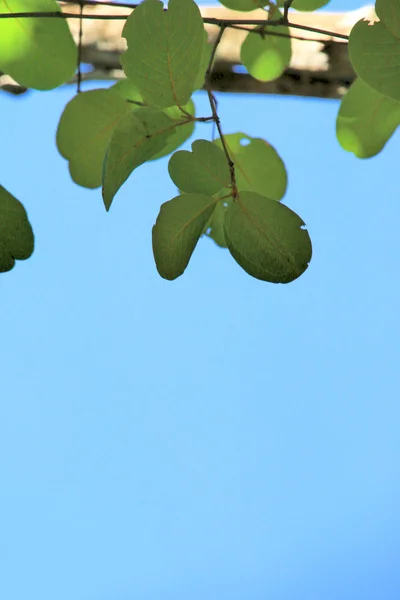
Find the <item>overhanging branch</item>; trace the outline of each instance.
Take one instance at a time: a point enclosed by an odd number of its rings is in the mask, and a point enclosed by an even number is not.
[[[211,88],[215,91],[235,93],[248,93],[290,95],[324,98],[340,98],[354,79],[355,75],[348,57],[346,40],[335,38],[332,33],[348,36],[353,25],[362,18],[374,19],[375,15],[373,6],[367,6],[358,10],[345,13],[301,13],[290,11],[289,20],[291,24],[310,27],[315,31],[303,31],[295,27],[291,28],[293,54],[290,66],[280,78],[270,83],[259,82],[240,70],[240,46],[247,33],[242,30],[227,28],[221,42],[218,47],[211,77]],[[91,18],[83,21],[82,61],[91,67],[91,72],[83,74],[83,80],[118,80],[124,76],[120,65],[119,56],[125,49],[125,39],[121,36],[124,20],[99,20]],[[243,19],[244,13],[230,10],[223,7],[212,7],[200,6],[202,16],[208,20]],[[125,7],[97,6],[84,6],[84,13],[93,17],[100,15],[128,16],[131,11]],[[0,76],[0,87],[14,93],[20,93],[25,90],[5,75]],[[69,14],[79,14],[80,8],[76,3],[60,2],[63,12]],[[265,20],[265,12],[260,9],[245,14],[246,20]],[[205,23],[210,42],[215,41],[219,28],[216,24]],[[79,20],[71,17],[68,22],[75,40],[79,38]],[[331,33],[319,34],[314,30],[322,30]]]

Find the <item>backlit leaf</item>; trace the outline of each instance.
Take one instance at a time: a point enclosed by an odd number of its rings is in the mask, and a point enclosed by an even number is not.
[[[290,8],[300,11],[313,11],[323,7],[327,5],[331,0],[294,0]],[[280,0],[279,5],[283,6],[285,0]]]
[[[336,123],[336,129],[338,141],[345,150],[352,152],[359,158],[368,158],[380,152],[400,123],[400,103],[381,95],[366,84],[360,79],[356,79],[342,100]]]
[[[153,252],[158,272],[164,279],[173,280],[180,276],[185,270],[202,232],[214,209],[216,202],[212,197],[200,194],[183,194],[172,199],[162,205],[152,232]]]
[[[163,12],[163,4],[157,0],[144,0],[132,13],[127,20],[123,30],[123,36],[127,39],[128,49],[120,58],[126,74],[137,86],[147,103],[156,107],[165,108],[172,106],[182,106],[188,102],[194,90],[202,59],[204,42],[204,26],[198,6],[193,0],[170,0],[167,11]]]
[[[15,264],[15,260],[24,260],[28,258],[32,255],[34,248],[34,235],[24,207],[19,201],[2,186],[0,184],[0,272],[6,272],[11,270]]]
[[[21,85],[40,90],[47,90],[52,89],[64,83],[73,77],[77,66],[77,49],[65,19],[57,18],[0,18],[0,70],[11,76]],[[60,5],[54,0],[0,0],[0,15],[6,13],[31,12],[61,12]]]
[[[249,11],[254,10],[258,8],[266,6],[269,2],[266,0],[220,0],[221,4],[233,10],[244,11]]]
[[[107,147],[115,126],[120,118],[130,110],[130,105],[118,94],[110,89],[102,89],[83,92],[75,96],[66,106],[59,122],[56,141],[58,149],[62,156],[68,160],[71,177],[78,184],[84,187],[91,188],[99,187],[102,182],[103,163]]]
[[[199,139],[192,143],[192,152],[182,150],[174,153],[169,162],[168,168],[171,179],[180,190],[190,193],[199,193],[213,195],[230,184],[230,173],[226,158],[224,154],[216,145],[211,142]]]
[[[260,138],[252,138],[243,133],[228,134],[224,136],[231,157],[235,165],[236,182],[239,191],[253,191],[279,201],[284,196],[287,186],[287,175],[284,163],[274,148],[264,140]],[[219,138],[213,142],[222,150],[222,145]]]
[[[127,113],[119,120],[113,132],[108,146],[104,163],[103,176],[103,186],[102,191],[105,207],[109,211],[114,196],[135,168],[152,158],[166,146],[168,139],[174,129],[174,121],[163,112],[149,107],[144,107]]]
[[[400,48],[400,40],[387,30],[383,23],[377,22],[371,25],[361,19],[352,29],[349,40],[349,54],[352,65],[357,75],[367,84],[381,94],[390,98],[400,101],[400,64],[399,60]]]
[[[304,224],[301,218],[286,206],[271,199],[252,192],[242,192],[236,202],[232,203],[226,214],[224,223],[225,239],[230,252],[239,265],[249,274],[258,279],[275,283],[288,283],[299,277],[307,268],[312,256],[312,249],[311,242],[308,232],[302,228]]]
[[[241,47],[240,55],[241,61],[251,75],[256,79],[263,81],[271,81],[277,78],[283,73],[290,63],[292,53],[291,48],[291,41],[289,35],[289,28],[285,26],[271,26],[264,28],[265,33],[263,38],[259,33],[248,33]],[[288,37],[282,37],[274,35],[276,33],[281,34]],[[254,31],[259,30],[256,27]]]

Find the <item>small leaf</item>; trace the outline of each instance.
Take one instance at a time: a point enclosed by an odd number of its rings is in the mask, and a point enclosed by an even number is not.
[[[32,255],[34,248],[34,235],[25,210],[22,204],[2,186],[0,184],[0,272],[6,272],[11,270],[15,264],[15,260],[24,260],[28,258]]]
[[[345,150],[352,152],[359,158],[369,158],[380,152],[400,123],[400,103],[381,95],[366,84],[360,79],[356,79],[342,100],[336,123],[336,129],[338,141]]]
[[[236,183],[239,191],[253,191],[265,196],[272,198],[278,201],[282,199],[286,191],[287,185],[287,175],[284,163],[274,148],[264,140],[260,138],[252,138],[243,133],[228,134],[224,136],[231,157],[235,166]],[[214,142],[218,147],[222,149],[221,139],[217,138]],[[224,192],[229,194],[229,189]]]
[[[291,3],[291,8],[300,11],[313,11],[321,8],[327,5],[331,0],[294,0],[292,4]],[[280,0],[279,5],[283,6],[285,0]]]
[[[169,138],[165,148],[151,159],[149,160],[155,160],[167,156],[176,150],[193,134],[195,127],[195,120],[187,120],[187,124],[182,124],[176,126]],[[174,106],[164,109],[163,112],[174,121],[178,123],[182,123],[186,118],[178,107]],[[195,115],[195,106],[191,98],[188,103],[181,108],[194,117]]]
[[[164,112],[148,107],[144,107],[127,113],[119,120],[113,132],[108,146],[103,168],[103,186],[102,191],[105,207],[109,211],[114,196],[135,168],[152,158],[166,146],[168,139],[174,129],[174,122]]]
[[[203,234],[213,240],[219,247],[223,248],[227,248],[224,232],[224,223],[225,217],[228,207],[228,202],[220,200],[217,204],[203,232]]]
[[[132,13],[127,20],[123,30],[123,36],[127,39],[128,49],[122,56],[121,60],[125,73],[137,86],[147,103],[155,107],[164,108],[172,106],[182,106],[188,102],[195,89],[195,84],[203,55],[204,37],[204,25],[198,6],[193,0],[170,0],[167,13],[163,11],[163,4],[157,0],[144,0]]]
[[[240,55],[241,61],[251,75],[256,79],[263,81],[272,81],[278,78],[285,70],[289,66],[292,54],[289,28],[285,26],[272,26],[264,28],[264,38],[261,34],[252,32],[248,33],[241,47]],[[284,35],[285,37],[275,35],[276,33]],[[260,30],[257,26],[254,31]]]
[[[71,79],[74,75],[77,65],[77,49],[65,18],[0,18],[0,70],[14,78],[20,85],[40,90],[47,90],[55,88]],[[56,0],[0,0],[0,15],[7,13],[40,12],[62,12]]]
[[[135,84],[131,80],[126,78],[118,81],[108,89],[119,94],[123,98],[131,104],[131,109],[138,108],[142,106],[146,106],[143,97]]]
[[[390,33],[380,21],[370,25],[361,19],[352,29],[349,40],[349,54],[352,65],[357,75],[368,85],[384,96],[400,101],[400,64],[398,58],[400,50],[400,40]]]
[[[200,89],[204,86],[205,82],[205,77],[206,73],[211,57],[212,50],[214,45],[208,43],[208,35],[205,29],[204,31],[204,40],[203,51],[201,60],[198,74],[194,83],[194,90]]]
[[[311,242],[308,232],[302,228],[304,224],[300,217],[286,206],[271,199],[252,192],[242,192],[236,202],[231,205],[225,216],[225,237],[227,245],[233,257],[246,272],[257,279],[274,283],[288,283],[299,277],[307,268],[312,256],[312,249]]]
[[[200,139],[192,143],[192,152],[186,151],[179,151],[173,154],[169,162],[168,168],[171,179],[180,190],[190,193],[199,193],[211,195],[215,194],[230,184],[230,173],[226,158],[222,151],[213,143],[205,140]]]
[[[396,38],[400,38],[400,5],[399,0],[376,0],[375,5],[375,11],[378,18],[382,23]]]
[[[101,186],[103,165],[106,150],[114,128],[120,118],[130,110],[130,105],[114,91],[102,89],[84,92],[77,95],[67,104],[61,117],[58,127],[56,140],[58,149],[61,155],[68,160],[71,177],[79,185],[89,188],[95,188]]]
[[[185,270],[204,228],[214,209],[216,202],[212,197],[200,194],[185,194],[176,197],[162,205],[152,232],[153,252],[158,272],[164,279],[173,280],[180,276]]]
[[[234,10],[241,11],[245,12],[254,10],[265,6],[269,4],[269,0],[220,0],[220,3],[226,7]]]

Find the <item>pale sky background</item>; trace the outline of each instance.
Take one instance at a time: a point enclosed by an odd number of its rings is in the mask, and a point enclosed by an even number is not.
[[[37,238],[34,256],[0,278],[1,341],[0,418],[0,598],[14,600],[398,600],[400,591],[399,367],[399,238],[400,204],[398,168],[400,138],[396,135],[378,157],[363,162],[342,151],[335,138],[336,101],[271,97],[218,95],[223,130],[262,137],[277,147],[289,170],[289,187],[284,202],[303,217],[313,238],[314,256],[308,272],[292,284],[275,286],[252,279],[209,239],[201,240],[186,273],[173,283],[162,280],[156,272],[151,249],[151,229],[161,203],[176,195],[164,159],[139,168],[119,193],[107,215],[99,192],[76,187],[55,147],[55,131],[62,108],[75,91],[71,88],[17,98],[0,95],[1,133],[1,182],[26,205]],[[196,93],[197,115],[209,113],[204,92]],[[330,9],[348,10],[362,3],[332,1]],[[197,126],[196,137],[211,138],[211,126]]]

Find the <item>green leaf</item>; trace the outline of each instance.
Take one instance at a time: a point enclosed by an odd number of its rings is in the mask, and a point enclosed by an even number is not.
[[[290,8],[300,11],[313,11],[319,9],[328,4],[331,0],[294,0]],[[279,2],[279,6],[283,6],[283,0]]]
[[[274,148],[264,140],[260,138],[252,138],[243,133],[228,134],[224,136],[231,157],[235,165],[236,182],[239,191],[252,191],[269,197],[278,201],[282,199],[286,191],[287,185],[287,175],[284,163]],[[221,139],[217,139],[213,142],[222,149]]]
[[[0,18],[0,70],[14,78],[20,85],[40,90],[46,90],[53,89],[71,79],[74,75],[77,65],[77,49],[65,19],[57,18]],[[60,5],[54,0],[0,0],[0,14],[24,12],[61,12]]]
[[[371,25],[361,19],[352,29],[349,40],[349,54],[352,65],[357,75],[367,84],[381,94],[395,100],[400,100],[400,64],[398,58],[400,50],[400,40],[389,32],[381,22],[376,22]]]
[[[107,147],[114,128],[120,118],[130,110],[130,105],[119,95],[111,89],[103,89],[84,92],[77,95],[66,105],[58,126],[56,140],[58,149],[61,155],[68,160],[71,177],[76,183],[84,187],[91,188],[99,187],[102,182],[103,163]]]
[[[203,234],[213,240],[219,247],[223,248],[227,248],[224,232],[224,223],[225,217],[229,204],[226,200],[222,201],[221,199],[217,204],[204,230],[203,229]]]
[[[135,84],[131,80],[126,78],[118,81],[108,89],[119,94],[123,98],[131,104],[130,108],[133,109],[141,107],[146,105],[142,95]]]
[[[166,147],[151,159],[149,160],[155,160],[167,156],[176,150],[193,134],[195,127],[195,120],[188,120],[186,124],[177,125],[168,139]],[[179,107],[174,106],[164,109],[163,112],[174,121],[181,124],[186,118]],[[182,107],[188,113],[194,117],[195,115],[195,106],[193,101],[191,98],[188,103]]]
[[[189,120],[182,110],[195,118],[195,105],[191,98],[189,102],[181,108],[174,106],[162,110],[166,115],[178,123],[178,124],[169,137],[166,147],[149,160],[156,160],[170,154],[176,150],[193,134],[195,127],[195,120]],[[129,79],[125,79],[118,82],[110,88],[118,93],[130,103],[130,107],[134,110],[145,104],[143,98],[135,85]],[[186,124],[181,123],[186,120]]]
[[[233,257],[246,272],[257,279],[274,283],[288,283],[299,277],[307,268],[312,256],[312,249],[311,242],[308,232],[302,228],[304,224],[300,217],[286,206],[271,199],[252,192],[242,192],[236,202],[231,205],[225,216],[225,237],[227,245]]]
[[[28,258],[32,255],[34,248],[34,235],[25,210],[22,204],[2,186],[0,184],[0,272],[6,272],[11,270],[15,264],[15,260],[24,260]]]
[[[216,204],[216,200],[209,196],[198,194],[185,194],[176,197],[162,205],[152,232],[153,252],[158,272],[164,279],[173,280],[180,276],[185,270],[204,228],[212,213]]]
[[[220,0],[220,3],[226,7],[234,10],[246,12],[247,11],[251,11],[265,6],[269,4],[268,0]]]
[[[292,54],[289,28],[285,26],[271,26],[264,28],[264,38],[258,33],[248,33],[241,47],[240,55],[241,61],[251,75],[256,79],[263,81],[271,81],[277,79],[285,70],[289,66]],[[274,35],[276,33],[288,36],[282,37]],[[252,31],[259,31],[260,27],[255,27]]]
[[[132,13],[127,20],[123,30],[123,36],[127,39],[128,49],[120,58],[126,74],[137,86],[147,103],[160,108],[185,105],[193,93],[203,54],[204,38],[204,30],[203,21],[197,4],[192,0],[170,0],[167,13],[163,11],[163,4],[157,0],[144,0]]]
[[[355,154],[358,158],[369,158],[380,152],[400,123],[400,103],[383,96],[368,86],[360,79],[356,79],[342,100],[336,123],[336,129],[338,141],[344,149]]]
[[[226,158],[223,152],[213,143],[205,140],[200,139],[192,143],[192,152],[186,151],[179,151],[173,154],[169,162],[168,168],[171,179],[180,190],[190,193],[199,193],[211,195],[215,194],[230,184],[230,173]]]
[[[211,57],[213,46],[212,44],[208,44],[208,35],[206,30],[204,30],[204,34],[203,51],[201,60],[198,74],[194,83],[194,90],[201,89],[205,83],[205,77],[206,73]]]
[[[399,0],[376,0],[375,5],[375,11],[378,18],[382,23],[395,37],[400,38],[400,4]]]
[[[113,132],[107,149],[103,171],[103,186],[102,191],[105,207],[109,211],[114,196],[132,172],[136,168],[153,157],[166,146],[168,138],[174,130],[174,122],[163,112],[149,107],[145,107],[126,113],[118,122]]]

